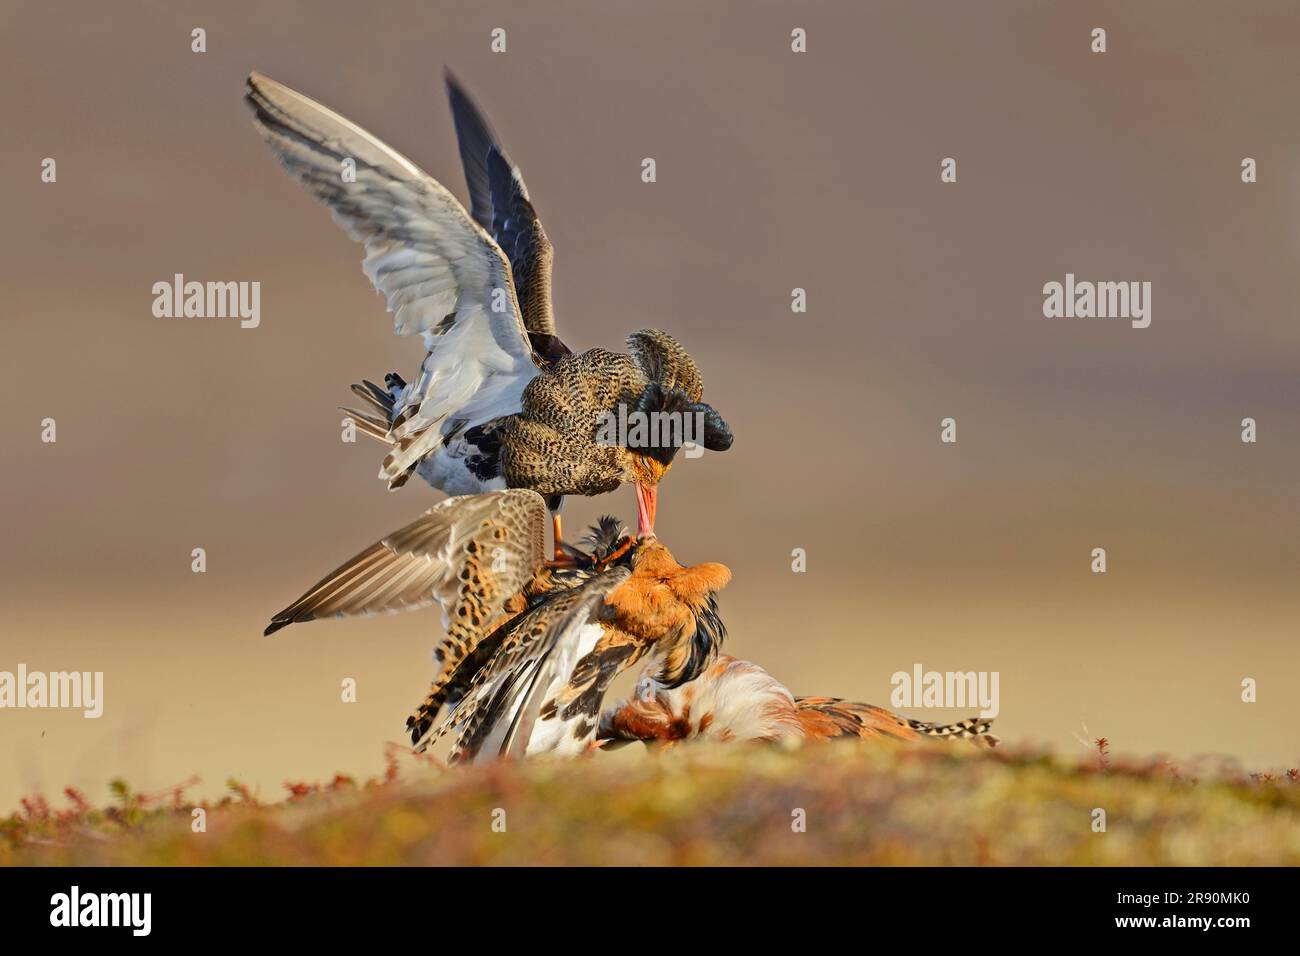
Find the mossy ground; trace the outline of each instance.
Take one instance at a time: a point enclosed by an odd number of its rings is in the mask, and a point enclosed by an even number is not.
[[[546,761],[446,769],[394,758],[385,777],[360,783],[342,776],[325,785],[287,784],[287,798],[262,803],[232,780],[227,798],[204,805],[207,832],[193,832],[194,807],[182,788],[148,797],[114,782],[111,805],[101,810],[71,791],[64,810],[34,798],[0,824],[0,863],[12,865],[298,865],[759,864],[1220,865],[1300,865],[1300,784],[1294,771],[1264,778],[1217,770],[1199,773],[1162,764],[1122,765],[1103,755],[1072,762],[1037,753],[985,752],[965,747],[899,751],[868,746],[827,745],[791,751],[740,745],[727,747],[689,747],[648,754],[638,747],[577,761]],[[1106,811],[1105,833],[1092,828],[1097,808]]]

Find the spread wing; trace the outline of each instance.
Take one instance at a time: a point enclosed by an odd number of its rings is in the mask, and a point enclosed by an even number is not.
[[[587,721],[587,715],[541,717],[584,660],[594,652],[606,631],[598,617],[606,596],[625,581],[632,571],[626,567],[615,567],[598,574],[579,588],[557,592],[519,619],[491,661],[477,673],[461,701],[435,732],[417,743],[417,750],[425,750],[451,729],[458,730],[454,753],[456,760],[520,755],[541,750],[577,752],[595,732],[595,720]],[[540,718],[548,722],[543,733],[534,735]]]
[[[394,409],[389,438],[395,447],[380,473],[395,487],[429,453],[464,428],[518,410],[522,389],[539,370],[523,323],[511,263],[501,248],[442,185],[376,137],[309,98],[259,73],[248,77],[246,98],[254,113],[254,124],[284,166],[331,209],[333,216],[364,248],[363,270],[386,300],[398,335],[422,334],[428,353],[418,378],[404,391]]]
[[[509,259],[525,328],[530,333],[553,336],[555,332],[551,295],[553,248],[534,209],[519,169],[513,165],[485,117],[455,78],[448,71],[446,78],[449,99],[471,201],[471,213],[475,221],[490,233]]]
[[[437,652],[439,659],[449,661],[443,672],[450,672],[505,613],[506,602],[517,595],[543,564],[548,513],[542,496],[525,489],[513,489],[443,500],[412,522],[366,549],[321,580],[290,606],[275,615],[264,633],[268,635],[290,624],[328,617],[345,617],[417,609],[437,603],[442,606],[446,636]]]

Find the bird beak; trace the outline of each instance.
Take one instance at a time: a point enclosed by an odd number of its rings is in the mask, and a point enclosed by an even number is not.
[[[654,537],[654,525],[656,509],[657,491],[657,485],[650,485],[640,483],[636,484],[636,491],[638,510],[638,538]]]

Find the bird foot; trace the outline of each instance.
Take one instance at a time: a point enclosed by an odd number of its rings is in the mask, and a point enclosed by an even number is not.
[[[580,566],[579,561],[571,554],[566,551],[562,548],[557,546],[554,551],[552,559],[548,560],[543,563],[543,567],[551,569],[573,569]]]

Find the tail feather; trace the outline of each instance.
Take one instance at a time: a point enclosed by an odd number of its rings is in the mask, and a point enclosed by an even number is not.
[[[389,372],[384,378],[386,389],[369,380],[350,385],[350,390],[366,403],[366,412],[341,406],[341,410],[350,415],[363,433],[390,447],[392,451],[384,458],[379,477],[388,481],[389,490],[394,490],[404,485],[415,470],[420,461],[443,437],[436,432],[427,435],[424,430],[410,434],[404,434],[401,426],[419,411],[418,404],[399,410],[409,385],[397,372]],[[405,453],[419,441],[431,447],[401,468],[396,465],[398,453]]]
[[[352,392],[370,404],[375,410],[384,414],[386,418],[391,418],[391,413],[394,406],[394,399],[392,395],[369,380],[364,380],[359,384],[354,384],[350,386]]]
[[[338,409],[348,415],[355,423],[360,431],[386,445],[393,444],[389,438],[388,426],[386,422],[355,409],[340,405]]]
[[[997,746],[1000,740],[989,732],[992,719],[972,718],[949,724],[923,722],[897,714],[877,706],[834,698],[796,697],[797,712],[806,734],[819,739],[842,737],[876,738],[880,737],[914,741],[919,737],[935,739],[963,739],[991,747]]]
[[[933,738],[966,739],[991,747],[996,747],[1000,742],[999,738],[989,732],[993,720],[989,718],[974,717],[948,724],[929,723],[906,718],[908,725],[922,735]]]
[[[396,372],[390,372],[385,377],[386,390],[368,379],[350,386],[350,390],[366,403],[366,411],[340,406],[340,410],[349,415],[364,434],[390,446],[398,445],[393,436],[395,412],[399,396],[406,387],[405,381]]]
[[[373,410],[380,413],[387,422],[392,420],[397,397],[397,390],[390,387],[387,391],[369,380],[364,380],[360,383],[349,386],[352,392],[372,406]],[[400,380],[394,373],[390,373],[385,381]]]

